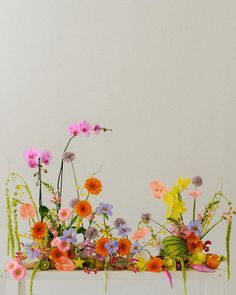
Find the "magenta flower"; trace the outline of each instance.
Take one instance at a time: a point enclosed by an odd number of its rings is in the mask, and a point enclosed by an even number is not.
[[[81,121],[79,124],[79,128],[80,132],[81,132],[86,135],[88,136],[88,134],[89,136],[92,129],[92,126],[85,120]]]
[[[28,167],[31,168],[36,168],[38,164],[38,160],[34,159],[29,159],[28,162]]]
[[[68,131],[70,135],[74,136],[78,136],[80,132],[80,128],[79,124],[75,123],[73,123],[68,126]]]
[[[40,154],[40,152],[36,149],[32,148],[27,149],[24,153],[24,159],[25,157],[26,161],[33,160],[37,160],[39,158]]]
[[[42,161],[45,165],[49,165],[52,158],[52,154],[49,150],[45,150],[43,151],[42,151],[40,156]]]
[[[102,129],[101,125],[97,124],[93,126],[93,130],[95,134],[99,134],[100,132],[103,128]]]

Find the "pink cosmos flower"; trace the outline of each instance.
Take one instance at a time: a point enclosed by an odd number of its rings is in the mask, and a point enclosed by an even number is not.
[[[7,272],[11,272],[16,269],[19,265],[17,261],[14,259],[13,259],[9,261],[8,262],[5,267],[5,268]]]
[[[43,151],[42,151],[40,156],[42,161],[45,165],[49,165],[52,158],[52,154],[49,150],[45,150]]]
[[[60,271],[73,271],[75,270],[75,266],[72,260],[66,257],[62,256],[61,256],[55,264],[56,269]]]
[[[169,191],[169,190],[165,185],[165,184],[159,181],[155,180],[150,183],[151,190],[153,194],[154,197],[158,199],[162,199],[161,198],[165,193]]]
[[[93,126],[93,130],[95,134],[99,134],[102,129],[101,125],[97,124]]]
[[[70,219],[71,215],[71,213],[69,209],[65,208],[61,208],[58,213],[58,216],[61,221],[65,221],[69,219]]]
[[[194,198],[197,198],[201,196],[202,194],[200,191],[196,190],[195,190],[191,192],[190,191],[189,195]]]
[[[65,252],[69,251],[71,247],[69,243],[65,240],[59,240],[57,244],[58,249],[63,252]]]
[[[25,277],[26,273],[26,268],[20,265],[18,265],[11,273],[12,277],[16,280],[21,280]]]
[[[36,217],[36,213],[35,209],[33,205],[29,203],[26,203],[22,204],[22,205],[20,209],[20,214],[21,218],[25,220],[27,219]]]
[[[148,234],[149,230],[147,227],[143,227],[141,228],[135,232],[132,238],[134,240],[140,240],[144,238],[146,238],[144,237]]]
[[[59,237],[55,237],[51,242],[51,246],[54,247],[58,247],[59,242],[61,241]]]
[[[78,136],[80,133],[80,129],[79,124],[75,123],[73,123],[68,126],[68,131],[70,135],[74,136]]]
[[[90,136],[90,131],[92,130],[92,126],[85,120],[84,120],[80,122],[79,125],[80,132],[82,132],[84,134],[88,136],[89,134]]]

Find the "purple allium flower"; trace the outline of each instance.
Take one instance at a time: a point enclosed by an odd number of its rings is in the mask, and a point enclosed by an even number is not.
[[[68,131],[70,135],[74,136],[78,136],[80,132],[80,129],[79,124],[75,123],[73,123],[68,126]]]
[[[60,239],[64,241],[67,241],[69,243],[75,243],[77,242],[76,233],[74,229],[73,228],[69,228],[68,230],[63,231],[63,235]]]
[[[70,163],[74,161],[75,159],[75,154],[72,152],[66,151],[68,152],[64,152],[63,157],[63,161],[67,163]]]
[[[192,179],[192,183],[197,187],[201,186],[203,182],[201,177],[200,176],[196,176]]]
[[[115,253],[118,249],[118,244],[120,244],[116,241],[110,240],[112,241],[107,242],[105,245],[105,246],[108,251],[109,255],[111,255]]]
[[[73,210],[75,206],[78,201],[78,198],[74,198],[76,199],[72,199],[70,202],[70,206]]]
[[[120,226],[118,229],[118,233],[117,233],[119,236],[126,237],[124,236],[128,235],[129,232],[131,232],[131,228],[127,227],[127,225],[125,224],[121,225]]]
[[[197,221],[191,221],[188,226],[188,230],[193,232],[196,236],[200,236],[201,228],[202,230],[201,221],[199,220],[195,220]]]
[[[80,132],[88,136],[88,134],[89,136],[92,129],[92,126],[85,120],[84,120],[80,122],[79,125]]]
[[[145,213],[143,214],[142,214],[141,218],[142,222],[146,223],[150,223],[151,218],[151,214],[149,213]]]
[[[89,240],[91,240],[97,237],[98,233],[98,231],[95,227],[91,227],[87,229],[85,233],[85,237]]]
[[[141,248],[142,248],[140,243],[137,241],[136,241],[132,244],[131,249],[131,253],[135,254],[136,253],[140,253],[141,252]]]
[[[113,206],[107,203],[102,203],[102,202],[98,205],[100,206],[96,208],[96,213],[100,214],[104,214],[110,216],[112,216],[112,212]]]
[[[120,226],[121,225],[127,224],[126,223],[126,221],[124,219],[120,218],[116,218],[114,222],[114,225],[117,230]]]
[[[49,165],[52,158],[52,154],[49,150],[45,150],[41,152],[40,157],[42,161],[45,165]]]

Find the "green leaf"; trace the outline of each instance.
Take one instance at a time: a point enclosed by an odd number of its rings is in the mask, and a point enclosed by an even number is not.
[[[71,227],[76,221],[78,217],[77,215],[72,218],[74,219],[72,219],[69,227]]]
[[[42,218],[44,218],[46,215],[47,217],[47,215],[49,211],[49,209],[45,206],[40,206],[39,208],[39,212]]]
[[[87,230],[83,227],[79,227],[81,228],[77,229],[77,233],[80,234],[80,233],[84,234],[86,231]]]

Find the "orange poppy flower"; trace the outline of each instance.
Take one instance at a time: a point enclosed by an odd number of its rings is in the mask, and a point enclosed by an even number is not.
[[[74,209],[77,215],[81,217],[88,217],[92,212],[92,208],[89,202],[85,200],[81,201],[78,201],[75,206]]]
[[[75,270],[75,266],[72,260],[64,256],[61,256],[55,264],[56,269],[60,271],[73,271]]]
[[[94,195],[98,195],[102,190],[102,184],[100,180],[94,177],[87,179],[84,185],[84,186],[87,190],[89,194]]]
[[[130,254],[131,247],[131,243],[129,239],[125,238],[121,238],[119,241],[118,248],[118,252],[119,254],[124,256]]]
[[[206,257],[206,263],[209,268],[214,269],[215,269],[219,266],[220,262],[220,257],[216,254],[207,254]]]
[[[58,262],[59,260],[59,258],[63,257],[67,257],[67,253],[65,252],[60,251],[58,248],[53,248],[51,251],[50,255],[52,260],[55,262]]]
[[[44,222],[40,222],[40,220],[38,223],[37,221],[31,229],[32,235],[34,239],[43,239],[45,237],[46,231],[46,224]]]
[[[106,247],[105,248],[105,244],[109,242],[109,239],[107,238],[101,238],[97,240],[95,248],[96,248],[96,253],[102,256],[108,256],[109,254],[109,253]]]
[[[151,272],[160,272],[164,269],[162,269],[163,264],[163,260],[162,259],[157,257],[154,257],[150,259],[147,264],[147,270]]]
[[[188,250],[192,253],[194,253],[196,249],[199,249],[201,251],[203,250],[204,246],[203,242],[201,241],[200,237],[197,236],[193,233],[192,233],[188,236],[187,241]]]

